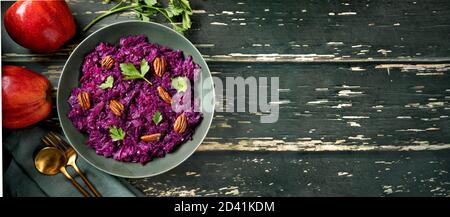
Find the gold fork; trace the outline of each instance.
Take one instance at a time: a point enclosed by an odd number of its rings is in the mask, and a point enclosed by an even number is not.
[[[76,151],[66,142],[62,139],[55,133],[54,132],[50,132],[43,138],[45,139],[53,146],[59,149],[64,152],[67,158],[67,165],[72,166],[74,169],[79,175],[83,181],[87,186],[94,194],[97,198],[102,196],[91,183],[85,176],[81,170],[79,168],[76,163],[77,155]]]

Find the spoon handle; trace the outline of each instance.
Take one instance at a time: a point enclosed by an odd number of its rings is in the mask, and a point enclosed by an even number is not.
[[[66,177],[67,178],[70,180],[74,187],[78,189],[83,195],[85,197],[90,197],[90,195],[87,191],[83,189],[83,187],[79,185],[79,183],[75,181],[73,177],[68,173],[65,167],[61,167],[60,170]]]
[[[96,189],[92,184],[85,176],[81,170],[80,170],[76,164],[77,163],[72,163],[71,165],[74,169],[79,175],[82,179],[83,181],[93,193],[94,193],[95,197],[102,197],[102,196]]]

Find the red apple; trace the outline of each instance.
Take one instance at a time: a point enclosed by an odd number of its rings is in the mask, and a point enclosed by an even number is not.
[[[75,22],[71,12],[67,4],[64,0],[49,0],[45,1],[39,0],[26,0],[24,1],[18,1],[11,6],[6,12],[4,16],[4,24],[7,31],[13,40],[22,46],[36,52],[45,53],[53,52],[62,46],[66,42],[75,35],[76,29]]]
[[[36,123],[46,118],[49,114],[52,108],[51,97],[51,86],[46,77],[33,71],[17,66],[7,65],[2,67],[2,111],[3,119],[2,123],[5,128],[13,129],[26,127]]]

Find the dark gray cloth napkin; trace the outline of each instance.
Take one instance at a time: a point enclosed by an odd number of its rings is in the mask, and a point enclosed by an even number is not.
[[[34,155],[43,145],[41,138],[49,131],[39,127],[33,127],[14,131],[3,140],[3,147],[14,157],[8,168],[5,168],[4,179],[4,190],[6,195],[13,196],[27,196],[31,197],[35,196],[66,197],[79,197],[83,195],[76,189],[74,188],[70,182],[64,175],[60,174],[53,176],[47,176],[40,173],[34,168]],[[112,176],[101,171],[88,164],[84,159],[78,156],[77,164],[91,182],[104,197],[127,197],[142,196],[144,195],[124,180],[124,179]],[[72,168],[68,170],[84,188],[90,192],[80,178]]]

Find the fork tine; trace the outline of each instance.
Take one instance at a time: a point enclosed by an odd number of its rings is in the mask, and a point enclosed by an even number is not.
[[[49,139],[50,139],[56,143],[59,143],[60,142],[58,138],[57,138],[53,132],[49,132],[48,135]]]
[[[67,147],[65,143],[64,145],[64,140],[61,139],[55,132],[51,131],[49,134],[50,138],[54,138],[52,139],[57,142],[59,144],[65,149],[67,149]]]
[[[63,139],[61,139],[61,143],[67,147],[65,148],[71,148],[72,146],[67,142]]]
[[[49,138],[53,138],[56,139],[55,136],[54,132],[52,131],[51,131],[47,134]]]
[[[42,141],[45,141],[43,142],[50,146],[54,146],[52,142],[49,140],[47,136],[44,136],[42,139]]]
[[[47,134],[51,137],[54,138],[59,141],[59,137],[57,136],[55,132],[51,131]]]
[[[61,149],[57,144],[52,141],[46,136],[44,136],[42,140],[47,146],[54,147],[62,151],[65,151]]]
[[[69,149],[71,146],[63,139],[54,132],[51,132],[53,137],[58,140],[61,145],[66,149]]]
[[[53,146],[53,144],[52,144],[48,141],[46,137],[43,137],[41,140],[43,141],[45,145],[49,146]]]
[[[53,147],[59,148],[58,147],[47,135],[43,137],[43,141],[47,144]]]
[[[55,138],[51,135],[47,135],[49,136],[47,137],[54,145],[55,146],[59,149],[63,151],[67,150],[65,149],[67,148],[60,143],[62,142],[60,142]]]
[[[59,141],[58,142],[56,138],[54,138],[54,137],[52,133],[53,132],[49,132],[46,137],[55,143],[58,143]]]
[[[47,142],[51,144],[51,146],[55,147],[62,151],[65,151],[65,148],[58,144],[60,143],[56,141],[48,134],[45,137],[44,135],[44,139],[48,141]]]

